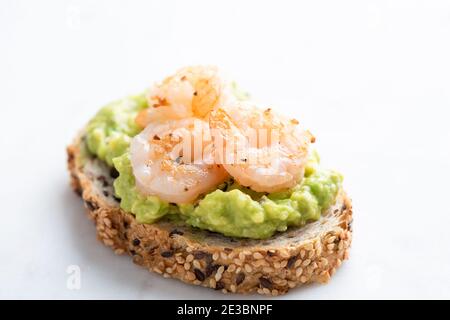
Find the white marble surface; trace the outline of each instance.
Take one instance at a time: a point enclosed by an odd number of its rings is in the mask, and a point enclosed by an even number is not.
[[[181,66],[196,63],[214,63],[224,68],[260,100],[295,116],[315,133],[324,162],[346,174],[345,185],[353,199],[355,208],[354,239],[351,256],[328,285],[294,290],[283,299],[371,298],[450,298],[450,212],[448,203],[450,172],[450,2],[446,1],[226,1],[217,2],[207,1],[17,1],[0,1],[0,193],[2,208],[0,240],[0,298],[215,298],[223,298],[223,294],[160,278],[132,264],[130,258],[117,256],[96,241],[94,227],[84,214],[80,199],[69,190],[64,149],[76,132],[104,103],[142,89]],[[66,285],[70,264],[81,268],[81,289],[69,290]]]

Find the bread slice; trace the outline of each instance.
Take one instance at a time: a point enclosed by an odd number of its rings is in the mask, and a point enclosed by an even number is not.
[[[95,158],[83,156],[85,145],[82,138],[78,138],[67,149],[72,188],[83,198],[88,214],[96,225],[98,239],[113,249],[116,254],[127,254],[132,256],[133,262],[161,275],[179,279],[185,282],[227,292],[240,293],[256,293],[274,296],[285,293],[290,289],[303,284],[314,282],[326,283],[344,260],[348,258],[352,235],[352,208],[350,199],[343,192],[339,195],[335,204],[317,221],[300,228],[291,228],[266,240],[254,240],[233,238],[164,220],[151,224],[139,224],[133,215],[123,211],[119,206],[119,199],[114,197],[113,183],[115,174],[105,163]]]

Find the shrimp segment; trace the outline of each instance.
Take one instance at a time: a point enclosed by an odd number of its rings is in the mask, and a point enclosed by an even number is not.
[[[180,119],[188,117],[194,117],[203,118],[207,116],[211,110],[225,103],[230,103],[234,98],[231,87],[231,83],[225,80],[216,67],[208,66],[195,66],[184,68],[154,86],[149,90],[148,97],[149,107],[139,113],[136,119],[136,123],[143,128],[148,124],[153,121],[172,119]]]
[[[138,190],[146,195],[154,195],[163,200],[174,203],[191,203],[201,194],[209,191],[227,179],[228,175],[222,166],[213,163],[208,144],[204,138],[205,130],[209,130],[207,122],[192,118],[153,123],[145,128],[141,133],[133,138],[130,148],[131,156],[131,162]],[[195,146],[199,146],[200,152],[195,152]]]
[[[235,107],[225,109],[220,108],[212,112],[209,121],[213,133],[215,158],[217,162],[222,163],[226,171],[242,185],[250,188],[258,192],[275,192],[292,187],[300,181],[303,176],[310,143],[314,141],[314,137],[309,132],[300,130],[297,121],[285,119],[275,114],[269,109],[263,111],[252,106],[239,105]]]

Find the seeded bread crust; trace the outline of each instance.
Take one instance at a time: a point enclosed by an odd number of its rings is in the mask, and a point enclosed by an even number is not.
[[[187,283],[211,288],[227,293],[256,293],[275,296],[286,293],[289,289],[312,282],[326,283],[344,260],[348,259],[352,235],[352,203],[345,193],[340,194],[335,204],[317,221],[300,228],[291,228],[266,240],[247,240],[225,237],[219,234],[193,228],[165,220],[152,224],[138,224],[134,216],[119,208],[119,199],[114,197],[113,184],[115,174],[104,162],[86,155],[83,139],[77,138],[73,144],[67,148],[72,189],[83,198],[89,217],[95,222],[99,240],[113,249],[116,254],[127,254],[132,256],[133,262],[168,278],[175,278]]]

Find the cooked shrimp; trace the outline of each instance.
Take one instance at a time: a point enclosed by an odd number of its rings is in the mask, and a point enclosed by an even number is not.
[[[295,119],[290,120],[282,118],[269,109],[263,111],[252,106],[240,106],[225,109],[219,108],[211,113],[209,121],[214,142],[215,161],[222,164],[229,174],[242,185],[248,187],[258,192],[274,192],[292,187],[300,181],[303,176],[310,143],[315,140],[309,132],[300,130]]]
[[[132,139],[130,150],[132,168],[138,190],[146,195],[154,195],[163,200],[174,203],[191,203],[201,194],[209,191],[227,179],[228,175],[221,165],[214,164],[207,138],[209,129],[207,122],[193,118],[187,118],[179,120],[170,120],[163,122],[155,122],[148,126],[138,135]]]
[[[170,119],[180,119],[188,117],[196,117],[203,118],[208,115],[210,111],[223,104],[232,102],[233,96],[230,82],[223,78],[216,67],[208,66],[194,66],[184,68],[180,70],[174,75],[167,78],[161,83],[157,84],[150,89],[148,95],[149,108],[140,112],[136,118],[136,122],[139,126],[144,127],[152,121]]]

